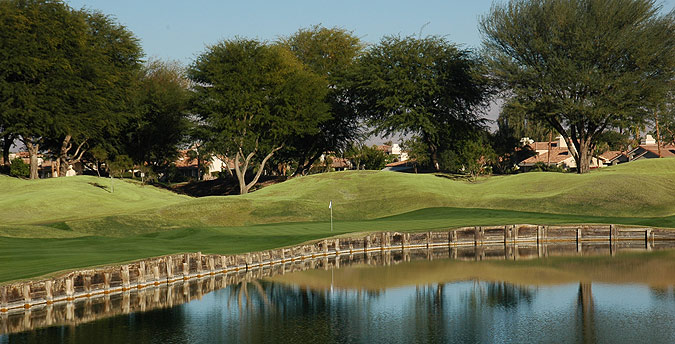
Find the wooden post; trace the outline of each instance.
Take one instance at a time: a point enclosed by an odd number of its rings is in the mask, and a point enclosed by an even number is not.
[[[364,247],[364,251],[367,251],[370,247],[371,242],[370,235],[368,235],[367,237],[366,235]]]
[[[108,293],[110,289],[110,272],[103,272],[103,285],[104,293]]]
[[[432,232],[427,232],[426,235],[426,246],[428,250],[431,246],[432,242]]]
[[[518,240],[518,235],[519,227],[517,225],[513,225],[512,229],[513,229],[512,235],[514,244],[517,244]]]
[[[129,266],[127,265],[123,265],[122,268],[121,274],[122,284],[123,290],[126,290],[130,288],[130,277]]]
[[[474,227],[474,245],[477,246],[482,245],[483,241],[483,232],[484,234],[482,227],[478,226],[476,227]]]
[[[216,274],[215,273],[215,261],[214,257],[210,256],[208,259],[209,270],[209,274],[212,275]]]
[[[51,304],[53,300],[53,284],[52,280],[46,280],[45,283],[45,293],[46,291],[45,298],[47,304]]]
[[[227,269],[227,257],[225,256],[221,256],[221,268],[224,273]],[[281,251],[282,257],[283,260],[283,254],[284,250],[282,249]]]
[[[511,230],[510,226],[504,226],[504,245],[506,246],[508,243],[510,239],[511,235]]]
[[[171,256],[167,256],[165,261],[166,271],[166,277],[168,281],[171,281],[173,278],[173,259]]]
[[[71,275],[65,278],[65,285],[67,300],[69,301],[73,300],[74,294],[74,283],[73,276]]]
[[[335,253],[337,255],[339,255],[340,249],[340,240],[338,239],[334,239],[334,243]]]
[[[29,308],[32,300],[31,293],[30,283],[24,283],[22,287],[22,292],[25,306],[24,304],[25,309],[26,308]]]
[[[577,228],[576,231],[576,238],[577,248],[577,252],[581,253],[582,251],[582,232],[581,228]]]
[[[651,250],[652,248],[650,241],[652,234],[652,229],[646,229],[645,232],[645,247],[647,250]]]
[[[144,283],[145,283],[145,276],[146,270],[145,261],[141,261],[139,262],[138,271],[138,278],[137,285],[138,283],[138,288],[142,288]]]
[[[328,254],[328,240],[324,240],[323,243],[323,252],[326,257]]]
[[[408,245],[409,247],[409,235],[406,233],[402,233],[401,236],[401,240],[402,250],[405,250]]]
[[[380,235],[380,247],[381,251],[383,251],[385,250],[386,242],[386,233],[382,232]]]
[[[198,276],[201,275],[202,267],[202,254],[201,252],[197,252],[196,255],[197,268],[197,272]]]
[[[8,294],[7,288],[9,287],[5,286],[0,286],[0,313],[6,313],[8,310],[8,297],[7,292]],[[5,331],[2,332],[5,333]]]
[[[153,274],[154,284],[157,285],[160,283],[160,276],[159,265],[160,264],[156,263],[154,264],[153,265]]]
[[[91,272],[87,272],[83,274],[83,286],[84,292],[88,295],[90,294],[91,290],[91,278],[92,280]]]
[[[609,237],[610,243],[614,243],[617,241],[618,237],[618,230],[615,225],[610,225]]]

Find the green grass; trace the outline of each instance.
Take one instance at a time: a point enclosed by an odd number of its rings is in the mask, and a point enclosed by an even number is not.
[[[297,178],[242,196],[192,198],[132,182],[115,181],[115,193],[110,193],[104,186],[109,186],[110,180],[91,177],[79,177],[26,181],[0,176],[0,263],[0,282],[36,277],[62,270],[115,263],[164,254],[194,251],[227,254],[274,248],[346,233],[373,231],[407,231],[430,230],[472,225],[490,225],[520,223],[552,224],[575,223],[611,223],[675,228],[675,159],[639,161],[600,170],[584,175],[552,173],[532,173],[484,178],[474,183],[430,175],[354,171],[323,174]],[[336,232],[330,233],[328,203],[333,200]]]

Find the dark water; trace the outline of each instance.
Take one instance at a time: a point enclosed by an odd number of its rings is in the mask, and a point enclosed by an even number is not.
[[[261,279],[245,278],[222,289],[209,290],[218,283],[211,281],[192,282],[189,286],[178,286],[174,289],[160,288],[149,292],[147,300],[168,300],[173,293],[200,294],[197,299],[177,306],[114,316],[75,325],[54,326],[0,336],[0,343],[261,343],[593,343],[675,343],[675,251],[621,255],[614,257],[565,257],[517,262],[465,262],[446,259],[403,262],[387,266],[370,266],[361,261],[336,269],[302,271]],[[74,316],[86,317],[87,312],[81,304]],[[109,302],[112,308],[120,298]],[[142,301],[149,309],[151,301]]]

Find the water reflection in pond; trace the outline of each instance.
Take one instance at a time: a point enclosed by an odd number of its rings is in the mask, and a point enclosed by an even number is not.
[[[103,301],[90,300],[89,310],[81,303],[70,313],[75,318],[96,313],[95,307],[102,309],[132,308],[130,313],[72,325],[53,326],[0,337],[0,343],[51,342],[90,343],[94,338],[100,343],[143,342],[151,343],[234,342],[366,343],[457,342],[556,342],[560,343],[629,342],[674,343],[675,337],[675,250],[657,252],[620,254],[614,257],[551,257],[546,259],[522,261],[490,261],[476,262],[445,259],[405,261],[403,257],[386,266],[367,265],[368,257],[358,257],[350,263],[343,258],[340,269],[317,269],[281,274],[261,279],[250,276],[228,280],[222,276],[145,291],[143,295],[116,296]],[[167,307],[185,298],[193,301],[167,308],[151,309],[156,306]],[[21,314],[5,321],[25,321],[26,314]],[[371,256],[371,262],[387,263],[380,256]],[[37,318],[43,310],[28,316]]]

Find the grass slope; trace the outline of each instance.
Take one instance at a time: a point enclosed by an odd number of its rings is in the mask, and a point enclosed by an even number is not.
[[[143,185],[134,182],[117,180],[113,181],[114,185],[114,192],[110,192],[111,179],[83,176],[64,178],[53,178],[30,181],[18,179],[0,175],[0,215],[4,224],[41,224],[76,219],[80,219],[135,212],[140,209],[144,210],[163,207],[191,199],[186,196],[179,195],[163,189]]]
[[[243,196],[192,198],[176,195],[164,190],[128,182],[115,181],[115,194],[95,185],[110,182],[106,178],[80,177],[25,181],[0,176],[0,218],[6,219],[0,230],[0,282],[40,276],[60,270],[115,263],[164,254],[191,251],[226,254],[274,248],[340,234],[369,231],[409,231],[441,229],[469,225],[487,225],[513,223],[559,224],[564,223],[612,223],[675,227],[675,158],[634,162],[581,175],[552,173],[533,173],[485,178],[477,183],[451,180],[443,177],[385,172],[338,172],[298,178]],[[333,200],[336,231],[329,232],[327,204]]]

